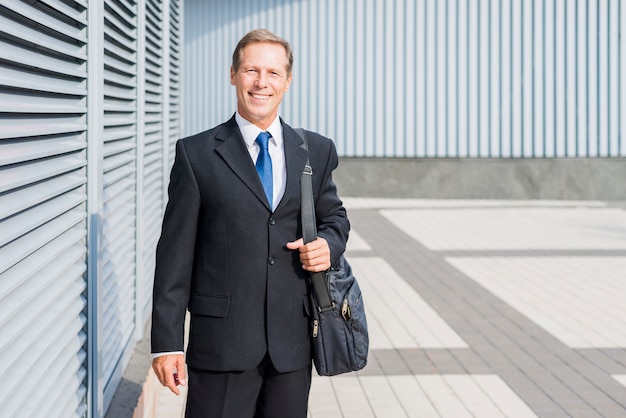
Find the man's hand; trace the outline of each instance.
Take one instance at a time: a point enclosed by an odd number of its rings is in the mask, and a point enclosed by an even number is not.
[[[316,240],[304,245],[302,238],[292,242],[287,242],[286,247],[291,250],[299,250],[300,254],[300,259],[303,269],[312,272],[317,272],[324,271],[330,268],[331,264],[330,259],[330,249],[328,243],[324,238],[318,237]]]
[[[186,386],[186,377],[185,360],[183,354],[169,354],[154,358],[152,362],[152,366],[155,373],[161,384],[169,388],[175,395],[180,395],[180,392],[177,386],[179,385]]]

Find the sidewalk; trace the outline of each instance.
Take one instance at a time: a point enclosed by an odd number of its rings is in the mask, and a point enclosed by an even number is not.
[[[336,417],[587,417],[626,417],[626,211],[624,206],[588,201],[448,201],[350,198],[345,201],[353,227],[346,254],[360,282],[367,310],[371,341],[369,365],[361,372],[330,378],[313,377],[309,418]],[[184,407],[184,397],[177,398],[164,390],[158,400],[157,418],[180,418]]]

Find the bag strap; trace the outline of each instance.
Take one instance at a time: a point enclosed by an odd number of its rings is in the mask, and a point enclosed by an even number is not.
[[[304,244],[314,241],[317,237],[317,230],[315,216],[315,207],[313,199],[312,184],[312,177],[313,173],[307,153],[307,161],[304,168],[301,179],[301,212],[302,232]],[[334,306],[330,296],[325,272],[310,272],[310,276],[313,287],[320,311],[332,310]],[[297,128],[296,131],[304,141],[302,147],[308,152],[308,145],[306,137],[306,132],[301,128]]]

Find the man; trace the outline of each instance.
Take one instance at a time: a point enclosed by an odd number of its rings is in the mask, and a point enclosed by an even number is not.
[[[350,225],[331,176],[339,161],[331,140],[308,131],[308,155],[313,171],[313,183],[318,231],[318,240],[303,246],[300,217],[300,180],[307,156],[299,135],[278,116],[278,108],[291,83],[293,59],[290,44],[267,30],[254,30],[243,37],[234,50],[230,77],[237,94],[237,112],[230,120],[207,131],[178,141],[169,187],[169,197],[158,247],[154,289],[152,335],[153,368],[161,383],[179,395],[178,384],[187,384],[186,361],[189,381],[186,417],[306,417],[311,377],[311,356],[307,272],[327,270],[344,252]],[[184,322],[186,310],[192,315],[186,360],[183,354]]]

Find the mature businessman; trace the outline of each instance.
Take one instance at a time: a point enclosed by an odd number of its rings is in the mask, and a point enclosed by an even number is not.
[[[309,271],[325,271],[344,253],[350,225],[331,176],[339,161],[332,140],[308,131],[308,155],[313,171],[313,183],[318,232],[317,240],[304,246],[301,237],[300,205],[301,199],[300,180],[307,157],[300,136],[278,116],[278,108],[291,83],[293,58],[289,42],[262,28],[246,34],[239,42],[233,54],[230,78],[237,94],[237,111],[230,120],[209,130],[178,141],[169,187],[169,197],[157,250],[157,261],[154,288],[152,334],[153,368],[161,383],[179,395],[178,384],[189,384],[186,417],[306,417],[311,378],[311,358],[307,275]],[[186,358],[183,352],[185,310],[191,313],[190,337]]]

